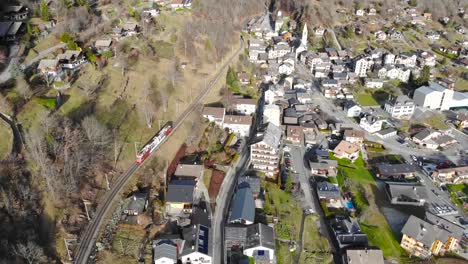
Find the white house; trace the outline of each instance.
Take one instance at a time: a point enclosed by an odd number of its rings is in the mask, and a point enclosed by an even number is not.
[[[281,110],[279,106],[278,105],[270,104],[264,106],[263,117],[263,122],[264,124],[269,123],[273,123],[275,126],[280,127],[281,125]]]
[[[354,71],[358,77],[365,77],[367,76],[367,72],[371,67],[373,64],[373,63],[372,59],[364,56],[360,56],[360,57],[355,58],[354,63]]]
[[[396,56],[394,54],[390,53],[386,54],[385,53],[384,60],[384,65],[393,64],[395,63],[395,60]]]
[[[427,38],[432,41],[436,41],[440,39],[440,35],[439,33],[435,31],[430,31],[432,32],[427,32],[426,35]]]
[[[272,227],[260,223],[247,227],[246,237],[248,242],[244,247],[243,254],[249,257],[254,259],[254,263],[276,263],[276,259],[275,254],[276,246],[274,230]]]
[[[415,105],[414,101],[409,98],[409,97],[405,95],[402,95],[387,101],[384,108],[392,117],[397,118],[410,118],[413,114],[415,109]]]
[[[217,107],[204,107],[203,109],[202,116],[210,122],[213,122],[220,126],[222,126],[224,120],[225,114],[225,108]]]
[[[377,40],[381,41],[385,41],[387,37],[387,34],[385,32],[381,31],[378,31],[374,33],[374,37],[375,36]]]
[[[402,65],[395,65],[397,66],[391,65],[387,65],[383,67],[378,71],[378,76],[383,79],[385,78],[393,80],[397,79],[403,82],[408,82],[411,74],[411,70]]]
[[[374,133],[381,130],[382,129],[383,121],[384,120],[380,120],[376,117],[372,115],[368,114],[361,118],[360,123],[359,125],[365,130],[370,133]]]
[[[183,238],[185,241],[184,246],[182,250],[181,257],[182,264],[212,264],[211,248],[212,246],[210,237],[212,237],[212,231],[209,227],[199,224],[195,225],[192,225],[183,229]]]
[[[417,57],[415,54],[411,53],[400,53],[398,57],[395,60],[395,64],[401,64],[407,67],[412,68],[416,66],[417,61]]]
[[[281,64],[278,69],[279,74],[290,75],[293,73],[294,69],[294,65],[288,62],[287,62],[282,64]]]
[[[361,16],[361,17],[365,15],[365,11],[362,9],[357,9],[355,14],[357,15],[355,16]]]
[[[349,117],[359,117],[362,111],[362,108],[357,104],[353,101],[350,100],[346,102],[344,106],[344,110],[346,113],[348,118]]]
[[[369,88],[382,88],[384,83],[383,80],[379,79],[366,79],[365,82],[365,86]]]
[[[325,29],[321,27],[317,27],[314,32],[315,36],[323,36],[325,32]]]
[[[427,66],[431,67],[435,67],[436,63],[436,56],[434,53],[425,51],[419,54],[419,63],[421,67]]]
[[[264,95],[265,97],[265,103],[268,104],[272,104],[276,101],[283,98],[285,92],[283,86],[279,85],[280,84],[276,84],[274,85],[270,85],[269,89],[265,91]]]
[[[251,116],[231,115],[226,115],[224,119],[223,128],[223,129],[227,129],[226,128],[242,137],[248,136],[250,132],[250,128],[252,123],[252,118]]]
[[[243,98],[234,98],[231,102],[232,107],[234,111],[238,114],[247,115],[252,115],[256,110],[257,103],[255,99]]]

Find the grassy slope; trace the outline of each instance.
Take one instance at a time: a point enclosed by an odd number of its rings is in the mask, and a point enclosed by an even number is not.
[[[11,151],[12,144],[13,138],[12,132],[10,126],[2,120],[0,120],[0,160],[4,159]]]

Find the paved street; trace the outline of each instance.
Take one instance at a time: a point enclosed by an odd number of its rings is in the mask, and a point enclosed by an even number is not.
[[[224,254],[224,232],[225,222],[229,209],[230,201],[233,195],[233,192],[235,188],[238,176],[244,173],[248,167],[249,161],[249,149],[247,144],[244,144],[242,149],[236,166],[230,169],[226,175],[223,182],[216,201],[216,208],[214,214],[212,223],[213,237],[213,263],[227,263]]]

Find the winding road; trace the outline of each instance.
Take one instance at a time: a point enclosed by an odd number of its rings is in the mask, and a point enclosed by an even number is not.
[[[141,164],[134,163],[128,170],[119,177],[110,190],[102,199],[95,213],[94,217],[90,222],[80,238],[79,241],[78,249],[74,263],[80,264],[84,264],[88,263],[88,260],[94,250],[96,241],[99,235],[100,228],[105,221],[105,218],[111,209],[114,202],[119,197],[118,195],[122,189],[141,165]],[[181,126],[184,121],[202,101],[211,90],[216,82],[222,77],[225,69],[237,58],[239,53],[244,49],[244,41],[241,37],[240,47],[231,56],[218,71],[214,77],[197,97],[193,101],[187,109],[173,122],[174,128],[174,133],[177,128]],[[165,143],[166,138],[161,145]]]

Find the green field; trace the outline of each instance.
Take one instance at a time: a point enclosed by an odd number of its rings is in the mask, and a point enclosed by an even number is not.
[[[464,201],[468,201],[468,198],[460,197],[457,194],[457,192],[466,196],[468,196],[468,184],[450,184],[452,185],[447,185],[447,189],[452,199],[452,200],[457,206],[462,207]]]
[[[365,93],[359,93],[361,94],[356,94],[355,97],[358,103],[363,106],[376,106],[380,105],[374,98],[371,94]]]
[[[281,239],[294,240],[298,240],[301,222],[302,212],[301,207],[298,203],[292,196],[292,195],[282,190],[275,184],[270,183],[266,183],[265,188],[267,192],[265,196],[265,201],[264,210],[266,214],[271,215],[278,217],[278,224],[275,225],[275,229],[276,237]]]
[[[337,177],[339,185],[343,191],[350,191],[353,197],[354,203],[357,209],[358,213],[357,217],[361,226],[361,230],[368,235],[370,245],[377,246],[382,249],[385,257],[399,259],[405,256],[405,252],[401,248],[397,239],[391,230],[386,219],[377,206],[378,199],[385,199],[385,196],[378,191],[375,180],[372,174],[366,167],[364,160],[360,157],[353,163],[345,159],[338,159],[331,154],[330,159],[338,160],[339,173]]]

